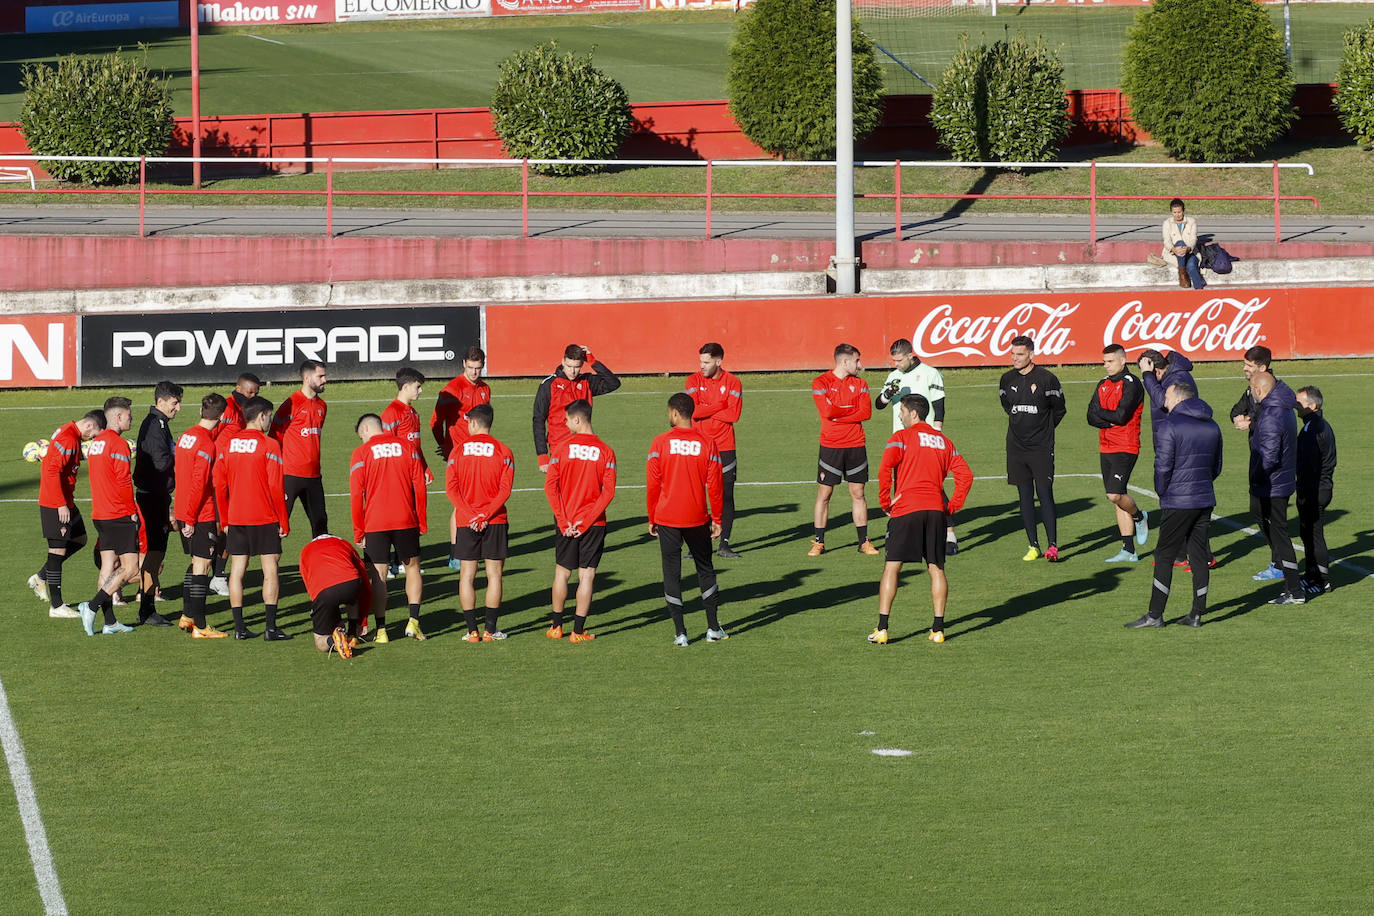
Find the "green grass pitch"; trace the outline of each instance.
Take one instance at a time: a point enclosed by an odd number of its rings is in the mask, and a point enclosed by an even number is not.
[[[304,542],[302,513],[286,548],[283,610],[292,643],[193,642],[175,629],[87,639],[75,621],[52,621],[23,584],[44,555],[33,502],[38,466],[19,460],[21,446],[108,396],[106,390],[0,393],[0,510],[12,545],[0,555],[0,674],[22,736],[62,887],[73,913],[832,912],[1359,912],[1370,904],[1372,706],[1369,701],[1369,583],[1373,535],[1358,500],[1370,485],[1371,408],[1362,396],[1368,361],[1279,364],[1287,382],[1322,386],[1342,456],[1329,530],[1337,591],[1296,610],[1266,606],[1275,586],[1249,579],[1268,559],[1261,539],[1248,535],[1244,434],[1227,429],[1209,623],[1200,630],[1125,631],[1148,601],[1154,535],[1139,566],[1102,565],[1118,545],[1097,472],[1095,435],[1082,419],[1095,368],[1063,368],[1070,410],[1058,434],[1062,564],[1021,563],[1024,539],[1002,471],[1004,423],[991,370],[951,371],[949,432],[980,477],[958,522],[963,550],[950,561],[949,642],[931,645],[926,575],[905,573],[888,647],[870,647],[881,559],[857,556],[845,499],[832,504],[831,553],[806,560],[817,423],[803,374],[747,375],[736,542],[745,557],[722,565],[722,619],[733,638],[708,646],[693,576],[686,579],[692,647],[674,650],[662,598],[657,547],[645,534],[643,457],[680,377],[635,378],[596,403],[596,429],[618,452],[622,472],[590,627],[601,638],[586,647],[545,640],[552,529],[529,439],[532,380],[495,381],[496,431],[518,455],[502,644],[461,643],[455,575],[443,566],[445,498],[432,494],[425,557],[424,645],[398,639],[344,661],[314,652],[294,560]],[[388,383],[331,384],[325,489],[342,494],[355,417],[392,397]],[[13,793],[0,792],[0,888],[6,913],[40,909]],[[1243,385],[1234,364],[1200,368],[1201,391],[1223,417]],[[63,588],[74,604],[94,588],[88,551],[69,564]],[[874,464],[891,426],[882,414],[867,425]],[[175,614],[183,560],[174,546],[166,570]],[[347,530],[348,500],[330,499],[332,530]],[[227,599],[211,597],[211,623],[227,623]],[[1150,487],[1148,438],[1134,484]],[[909,758],[878,758],[874,748],[910,749]],[[141,419],[150,392],[132,391]],[[418,404],[425,416],[443,379]]]

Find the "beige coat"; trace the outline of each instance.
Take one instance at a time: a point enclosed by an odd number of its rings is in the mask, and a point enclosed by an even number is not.
[[[1181,223],[1174,220],[1171,216],[1165,220],[1162,227],[1163,245],[1162,256],[1170,263],[1177,263],[1182,266],[1173,255],[1173,247],[1180,241],[1192,251],[1196,253],[1197,245],[1197,227],[1195,218],[1186,215]]]

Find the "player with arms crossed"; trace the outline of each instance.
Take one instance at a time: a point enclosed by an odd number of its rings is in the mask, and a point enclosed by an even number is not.
[[[279,443],[284,466],[284,482],[288,517],[298,498],[303,505],[312,530],[312,538],[327,533],[327,510],[322,482],[321,461],[322,428],[326,419],[327,405],[321,396],[327,382],[326,366],[314,360],[306,359],[299,364],[301,388],[282,403],[271,423],[271,434]]]
[[[560,366],[541,382],[535,396],[533,412],[533,436],[540,473],[547,471],[551,448],[555,447],[573,435],[565,422],[564,413],[566,406],[576,400],[586,400],[590,405],[596,395],[608,394],[618,389],[622,383],[609,368],[595,359],[587,348],[570,343],[565,349]]]
[[[447,462],[455,445],[466,439],[468,434],[466,419],[467,412],[476,405],[490,403],[491,393],[489,386],[482,378],[485,362],[485,353],[480,347],[470,346],[463,355],[463,372],[451,380],[439,393],[430,422],[430,430],[438,446],[437,452],[443,462]],[[456,537],[456,523],[451,513],[450,522],[450,554],[451,558]],[[458,561],[450,558],[450,568],[458,569]]]
[[[321,652],[336,651],[343,659],[351,658],[357,641],[358,624],[372,601],[370,575],[353,546],[342,539],[331,535],[323,535],[309,542],[302,550],[299,560],[299,567],[304,585],[312,602],[311,615],[315,647]],[[344,613],[348,618],[349,630],[343,628]]]
[[[97,611],[104,615],[103,636],[132,632],[132,628],[116,620],[113,610],[113,596],[138,574],[140,520],[132,480],[132,462],[128,444],[121,434],[131,429],[131,400],[116,396],[105,401],[105,429],[90,442],[87,454],[88,472],[92,501],[92,516],[99,538],[100,554],[100,587],[90,601],[81,603],[77,609],[87,636],[94,636],[94,625]]]
[[[1056,510],[1053,493],[1055,429],[1067,412],[1061,384],[1054,374],[1033,362],[1034,342],[1030,337],[1022,335],[1013,339],[1010,349],[1013,367],[1000,378],[999,391],[1001,403],[1009,418],[1006,446],[1008,483],[1018,488],[1020,515],[1030,544],[1023,561],[1033,561],[1041,556],[1035,513],[1035,501],[1038,496],[1048,545],[1042,554],[1048,562],[1059,562]]]
[[[930,405],[928,424],[937,431],[941,430],[945,415],[946,395],[943,377],[938,369],[920,360],[915,354],[911,341],[903,338],[891,343],[889,354],[894,368],[885,381],[883,387],[873,401],[875,409],[882,410],[910,394],[922,395]],[[951,523],[947,530],[946,556],[952,556],[958,553],[957,535]],[[893,409],[893,432],[899,432],[903,428],[899,410]]]
[[[1136,545],[1145,545],[1148,535],[1148,523],[1145,513],[1127,492],[1131,473],[1138,459],[1140,447],[1140,428],[1145,395],[1141,382],[1128,370],[1125,349],[1119,344],[1111,344],[1103,349],[1103,365],[1108,375],[1098,383],[1087,407],[1087,422],[1099,430],[1100,467],[1106,496],[1114,505],[1123,548],[1104,562],[1134,562],[1138,560]]]
[[[229,589],[236,639],[243,640],[256,638],[246,627],[243,614],[243,582],[250,556],[258,556],[263,576],[262,595],[265,605],[265,627],[263,638],[270,642],[294,638],[276,625],[279,591],[278,572],[282,538],[289,534],[289,512],[284,493],[284,460],[277,440],[266,433],[272,420],[272,404],[264,398],[254,397],[243,407],[245,428],[236,434],[219,438],[213,472],[217,503],[220,508],[220,524],[224,527],[230,561]]]
[[[724,350],[720,343],[710,342],[699,348],[700,370],[687,378],[686,391],[694,400],[693,426],[714,441],[721,456],[723,485],[722,530],[717,555],[727,559],[737,559],[740,555],[729,546],[734,517],[734,488],[737,477],[737,454],[734,427],[742,415],[742,386],[738,378],[723,368]]]
[[[73,422],[68,423],[54,432],[41,464],[39,502],[41,528],[48,547],[45,563],[28,579],[28,585],[39,599],[49,601],[49,617],[73,619],[80,617],[78,611],[65,604],[62,594],[62,568],[64,563],[87,543],[87,534],[82,517],[75,500],[75,486],[82,456],[81,443],[91,441],[104,430],[106,421],[104,411],[92,410]]]
[[[364,544],[364,554],[371,567],[371,611],[376,623],[376,643],[386,644],[389,639],[385,626],[387,591],[385,583],[389,557],[394,551],[406,570],[405,586],[409,615],[404,634],[422,642],[425,638],[418,619],[423,585],[420,573],[420,535],[427,532],[427,472],[418,443],[384,429],[383,420],[375,414],[364,414],[354,427],[362,443],[351,453],[349,480],[354,543]]]
[[[656,436],[651,445],[646,465],[647,475],[646,501],[650,535],[660,542],[665,600],[676,631],[674,646],[683,647],[690,645],[684,618],[681,585],[682,548],[685,542],[694,562],[708,625],[706,638],[709,643],[729,638],[718,622],[719,589],[711,559],[711,540],[720,535],[723,488],[720,457],[713,441],[691,426],[695,404],[685,392],[672,395],[668,402],[669,430]]]
[[[199,421],[178,438],[174,451],[176,486],[173,510],[180,531],[183,550],[191,559],[183,585],[183,613],[178,622],[181,629],[190,631],[193,638],[224,638],[227,634],[206,624],[206,605],[213,562],[220,548],[218,513],[215,498],[213,471],[217,450],[214,432],[219,426],[228,401],[222,395],[211,393],[202,398]]]
[[[446,491],[453,506],[458,529],[453,555],[460,561],[459,597],[468,632],[463,641],[472,643],[506,639],[506,635],[497,625],[502,595],[503,565],[508,556],[508,520],[506,504],[511,494],[514,478],[513,453],[490,434],[495,414],[490,404],[478,404],[467,412],[468,437],[455,447],[448,461],[446,473]],[[485,627],[479,635],[477,628],[475,584],[479,560],[484,563],[487,581],[484,599]]]
[[[575,617],[570,642],[586,642],[595,638],[585,627],[593,594],[595,572],[603,551],[606,526],[606,510],[614,496],[617,473],[616,457],[611,448],[594,433],[591,422],[592,410],[590,403],[578,400],[566,406],[565,419],[572,436],[554,449],[545,479],[545,494],[555,517],[555,571],[552,593],[551,625],[546,634],[549,638],[562,639],[563,618],[572,570],[578,570]]]
[[[951,441],[926,421],[932,407],[922,395],[910,394],[901,397],[897,414],[904,428],[892,435],[885,447],[879,470],[880,504],[890,518],[886,541],[886,560],[880,583],[878,627],[868,636],[869,643],[887,644],[890,613],[899,587],[900,573],[904,562],[925,562],[931,581],[933,620],[928,639],[942,644],[948,585],[944,570],[947,519],[964,505],[973,483],[972,470]],[[956,483],[953,499],[947,499],[943,489],[943,481],[952,474]]]
[[[871,417],[872,410],[867,383],[860,376],[860,350],[846,343],[840,343],[834,350],[835,368],[813,379],[812,394],[821,419],[820,446],[818,461],[818,490],[813,519],[814,523],[812,543],[807,555],[813,558],[824,552],[830,500],[836,486],[843,480],[847,482],[852,504],[851,512],[857,533],[859,552],[866,555],[879,555],[867,536],[868,519],[864,488],[869,476],[863,422]]]
[[[406,442],[420,454],[425,483],[432,483],[434,478],[424,457],[423,452],[420,418],[412,403],[421,395],[425,378],[421,373],[410,367],[404,367],[396,372],[397,396],[381,413],[382,430],[396,435]],[[394,548],[389,558],[389,573],[394,576],[403,574],[407,568],[400,562],[397,552]]]

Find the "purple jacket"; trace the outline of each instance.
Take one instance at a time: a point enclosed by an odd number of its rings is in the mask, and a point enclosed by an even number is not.
[[[1191,374],[1193,364],[1189,358],[1178,352],[1168,353],[1168,366],[1163,379],[1157,380],[1153,372],[1142,372],[1142,380],[1150,400],[1150,410],[1152,434],[1154,445],[1158,449],[1160,427],[1165,417],[1164,406],[1165,395],[1169,387],[1176,383],[1182,382],[1192,386],[1196,391],[1196,384]]]
[[[1296,491],[1297,447],[1296,394],[1281,380],[1260,403],[1257,417],[1252,424],[1251,451],[1249,471],[1250,493],[1255,496],[1268,497],[1288,497]]]
[[[1213,482],[1222,472],[1222,440],[1220,428],[1213,420],[1211,407],[1199,398],[1191,398],[1178,404],[1155,425],[1155,489],[1159,496],[1161,508],[1170,509],[1208,508],[1216,505]]]

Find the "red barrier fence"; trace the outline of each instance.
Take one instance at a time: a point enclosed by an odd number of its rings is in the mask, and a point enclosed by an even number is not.
[[[1066,294],[1007,293],[931,296],[529,304],[432,307],[419,317],[409,308],[352,309],[343,330],[329,326],[331,311],[306,309],[240,313],[227,323],[223,314],[189,312],[0,318],[0,388],[67,385],[107,378],[116,365],[129,386],[150,385],[163,376],[228,380],[244,369],[280,380],[301,357],[348,362],[350,378],[381,378],[393,375],[398,362],[420,355],[449,366],[466,345],[479,341],[489,354],[488,371],[497,376],[540,376],[548,370],[548,354],[561,351],[573,326],[620,373],[661,373],[664,341],[713,339],[723,343],[736,371],[809,369],[825,365],[836,342],[847,341],[868,354],[883,354],[891,339],[909,338],[920,356],[941,367],[1006,366],[1011,339],[1024,332],[1037,340],[1037,359],[1048,364],[1096,364],[1106,343],[1122,343],[1133,357],[1146,348],[1183,352],[1196,361],[1238,360],[1248,347],[1265,344],[1277,359],[1374,356],[1374,324],[1364,318],[1374,306],[1374,287],[1230,290],[1223,295],[1187,290]]]
[[[250,160],[270,158],[354,157],[359,158],[500,158],[505,156],[486,108],[401,111],[244,115],[202,117],[202,155],[249,160],[243,165],[218,165],[229,173],[262,172],[265,166]],[[767,155],[745,136],[730,114],[726,100],[641,103],[632,106],[636,127],[620,152],[626,158],[703,159],[759,158]],[[887,96],[880,127],[856,149],[859,158],[887,158],[939,152],[929,118],[930,96]],[[1148,141],[1148,136],[1130,120],[1129,101],[1118,89],[1073,90],[1067,94],[1074,127],[1066,146]],[[1300,85],[1293,101],[1300,114],[1289,135],[1309,140],[1343,135],[1333,104],[1335,86],[1330,84]],[[27,144],[14,124],[0,124],[0,154],[28,154]],[[190,118],[180,118],[168,155],[190,155]],[[308,169],[305,163],[276,163],[276,171],[297,172]]]

